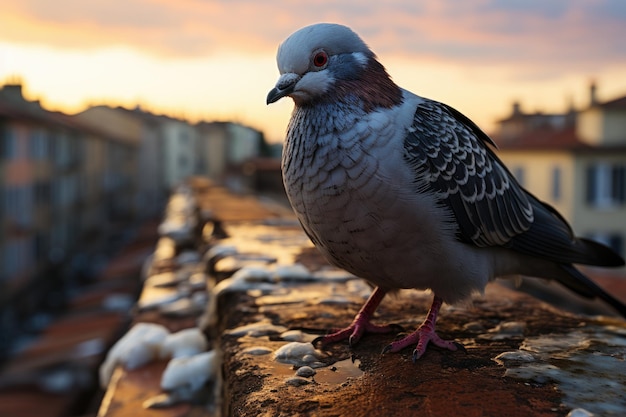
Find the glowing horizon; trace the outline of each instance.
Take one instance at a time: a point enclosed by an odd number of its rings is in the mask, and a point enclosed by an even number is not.
[[[397,84],[416,93],[454,106],[490,133],[496,120],[509,114],[512,101],[519,101],[525,111],[563,112],[573,103],[579,109],[587,105],[589,80],[597,80],[600,100],[607,100],[626,93],[626,52],[620,42],[626,37],[626,4],[613,0],[599,6],[590,0],[549,4],[537,0],[513,5],[503,1],[472,0],[464,3],[393,1],[393,7],[353,0],[334,4],[299,6],[283,0],[264,5],[245,0],[231,4],[218,1],[178,0],[127,0],[123,7],[101,0],[90,2],[65,0],[52,4],[43,0],[28,0],[4,5],[0,21],[0,84],[17,77],[22,81],[27,99],[39,99],[46,108],[72,114],[96,104],[133,106],[190,120],[235,120],[263,131],[270,142],[281,141],[293,105],[288,99],[267,107],[264,99],[278,77],[274,56],[279,42],[299,27],[318,21],[336,21],[351,26],[370,45]]]

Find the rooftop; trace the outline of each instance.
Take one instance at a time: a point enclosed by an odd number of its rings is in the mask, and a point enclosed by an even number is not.
[[[591,85],[591,101],[587,108],[579,111],[571,107],[567,112],[559,114],[546,114],[541,112],[527,113],[521,110],[519,103],[514,104],[510,115],[498,121],[499,129],[492,136],[499,148],[503,150],[559,151],[586,152],[626,152],[626,135],[623,143],[615,142],[608,144],[600,144],[594,145],[584,141],[578,132],[580,123],[582,123],[580,113],[593,109],[626,111],[626,96],[620,97],[600,103],[595,96],[595,86]]]
[[[604,109],[615,109],[626,110],[626,96],[622,96],[608,101],[595,104],[595,106]]]
[[[504,140],[500,140],[496,134],[494,139],[500,150],[541,150],[545,151],[552,150],[592,150],[594,147],[582,141],[577,135],[575,127],[570,127],[563,129],[557,129],[549,127],[543,127],[531,131],[527,131],[522,133],[514,139]]]

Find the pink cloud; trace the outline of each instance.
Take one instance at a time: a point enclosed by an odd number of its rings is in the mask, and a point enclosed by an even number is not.
[[[108,0],[66,0],[55,2],[44,0],[24,0],[5,5],[0,16],[0,38],[15,42],[42,43],[64,48],[99,48],[114,45],[125,45],[152,54],[163,56],[197,56],[226,51],[251,54],[273,54],[278,43],[298,27],[318,21],[335,21],[349,25],[359,32],[378,54],[402,54],[424,59],[435,59],[468,64],[482,64],[515,63],[521,66],[559,69],[574,65],[594,67],[617,61],[626,62],[626,54],[623,41],[626,36],[626,8],[617,0],[605,2],[602,9],[592,0],[573,0],[566,2],[525,1],[513,2],[480,0],[458,1],[428,1],[398,0],[375,2],[348,0],[339,3],[327,0],[306,3],[286,1],[260,2],[249,0],[222,1],[188,0],[126,0],[122,3]]]

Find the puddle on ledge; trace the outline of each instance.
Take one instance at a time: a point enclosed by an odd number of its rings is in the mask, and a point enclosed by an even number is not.
[[[345,383],[350,379],[357,378],[363,375],[364,371],[360,368],[361,362],[357,359],[348,358],[344,360],[336,362],[335,364],[317,370],[317,374],[313,377],[315,381],[320,384],[339,385]]]
[[[305,379],[309,381],[309,383],[314,384],[336,386],[347,383],[349,380],[358,378],[362,376],[364,372],[360,367],[360,360],[348,358],[337,362],[331,365],[315,368],[315,374]],[[294,366],[274,361],[269,366],[269,371],[274,377],[283,378],[287,381],[291,378],[297,377],[297,373],[298,369]]]
[[[297,330],[283,331],[279,328],[267,328],[269,321],[263,321],[232,330],[239,337],[238,341],[243,348],[241,353],[247,356],[254,356],[256,364],[267,371],[268,376],[284,380],[287,385],[302,386],[310,384],[335,386],[345,384],[350,380],[361,377],[364,373],[361,367],[361,360],[354,358],[349,358],[333,362],[331,357],[316,348],[310,343],[316,336]],[[310,368],[310,372],[297,372],[301,368]],[[274,347],[269,348],[268,343]]]
[[[618,416],[626,415],[626,349],[626,328],[618,328],[614,326],[589,326],[588,328],[577,330],[564,335],[545,335],[525,339],[518,351],[504,352],[493,360],[506,367],[505,376],[541,384],[554,382],[563,395],[563,405],[573,409],[582,409],[595,415]]]

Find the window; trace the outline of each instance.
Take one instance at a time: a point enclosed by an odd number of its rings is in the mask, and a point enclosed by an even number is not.
[[[601,162],[588,166],[586,174],[586,199],[588,203],[597,208],[608,208],[626,204],[626,164],[612,164],[605,162]]]
[[[560,201],[561,197],[562,190],[561,183],[562,172],[560,166],[555,166],[552,170],[552,180],[551,189],[552,199],[555,201]]]
[[[47,158],[49,154],[48,147],[48,143],[44,129],[35,129],[31,131],[29,139],[29,149],[30,155],[33,159],[42,160]]]
[[[188,155],[184,154],[179,154],[178,159],[178,163],[181,168],[181,170],[185,168],[189,165],[189,159]]]
[[[7,153],[7,142],[6,138],[7,134],[6,132],[8,128],[4,125],[0,125],[0,158],[4,159],[8,158]]]
[[[27,227],[32,226],[33,210],[34,209],[33,188],[28,185],[24,186],[7,186],[3,192],[3,212],[4,216],[16,225]]]
[[[70,165],[71,161],[71,146],[70,139],[68,135],[64,133],[59,133],[54,136],[54,159],[56,166],[62,168],[66,168]]]
[[[189,146],[190,138],[189,133],[185,130],[181,131],[179,133],[180,142],[182,146]]]
[[[18,154],[18,148],[17,137],[14,130],[8,126],[2,126],[0,129],[0,152],[3,158],[5,158],[9,160],[17,158]]]
[[[611,174],[611,191],[614,198],[618,203],[622,204],[626,203],[626,164],[621,165],[614,165]]]
[[[51,200],[51,188],[50,181],[37,181],[34,186],[34,191],[35,205],[39,206],[43,206],[49,204]]]
[[[10,280],[17,274],[21,273],[32,263],[33,255],[33,249],[30,240],[22,238],[17,238],[6,242],[1,266],[2,274]]]
[[[49,260],[47,258],[50,244],[49,243],[49,238],[46,234],[41,232],[37,232],[35,236],[34,249],[34,254],[35,260],[40,262],[45,261]]]

